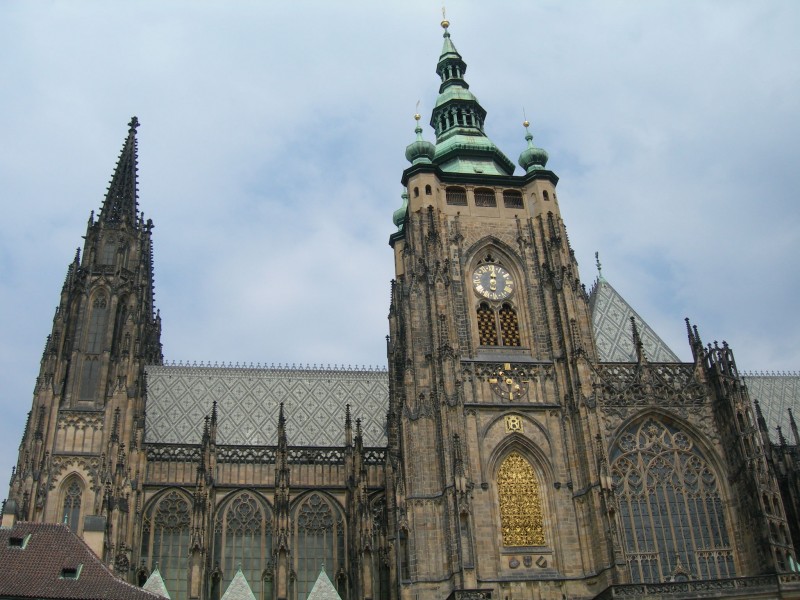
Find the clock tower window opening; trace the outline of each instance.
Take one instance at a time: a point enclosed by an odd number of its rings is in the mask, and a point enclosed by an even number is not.
[[[506,302],[499,309],[494,309],[487,302],[482,302],[479,306],[476,313],[478,322],[479,344],[483,346],[500,346],[517,347],[521,346],[521,340],[518,320],[516,311],[510,303]]]
[[[448,205],[467,206],[467,194],[465,188],[451,186],[451,187],[446,188],[446,202]]]

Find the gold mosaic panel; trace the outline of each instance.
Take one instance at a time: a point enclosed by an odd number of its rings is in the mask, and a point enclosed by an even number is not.
[[[498,473],[497,480],[500,505],[501,527],[504,546],[540,546],[545,544],[541,499],[538,479],[531,464],[517,452],[512,452],[503,462]]]

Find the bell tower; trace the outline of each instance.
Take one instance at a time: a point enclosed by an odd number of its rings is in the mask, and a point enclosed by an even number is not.
[[[68,269],[45,348],[33,396],[33,402],[9,494],[19,518],[32,521],[66,522],[75,533],[82,534],[98,554],[126,575],[129,569],[137,486],[143,475],[144,456],[140,456],[144,421],[144,365],[161,363],[160,316],[155,312],[151,231],[154,225],[137,211],[137,117],[133,117],[105,198],[97,218],[90,216],[82,252],[79,248]]]
[[[558,177],[547,168],[548,153],[534,146],[528,122],[524,122],[527,145],[518,159],[524,173],[514,176],[514,165],[485,134],[486,113],[464,78],[468,66],[455,48],[445,19],[443,48],[435,70],[442,81],[430,122],[436,134],[436,144],[425,141],[417,118],[416,139],[405,151],[411,165],[403,172],[403,205],[393,216],[397,231],[389,237],[395,260],[388,348],[390,379],[388,497],[396,500],[389,513],[394,530],[401,598],[504,598],[502,591],[514,589],[513,598],[559,598],[592,593],[582,584],[565,584],[597,572],[605,583],[615,576],[614,550],[606,543],[612,523],[605,508],[602,481],[604,459],[599,424],[592,400],[591,363],[596,360],[588,300],[561,216],[556,189]]]

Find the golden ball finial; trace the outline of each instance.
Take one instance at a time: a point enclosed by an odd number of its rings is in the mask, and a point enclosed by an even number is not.
[[[528,128],[530,124],[531,123],[527,120],[526,119],[523,123],[523,126],[526,128]]]
[[[447,19],[445,19],[441,21],[441,25],[443,29],[447,29],[449,27],[450,23]]]
[[[417,112],[414,116],[414,118],[417,122],[418,121],[421,119],[421,115],[418,113]]]

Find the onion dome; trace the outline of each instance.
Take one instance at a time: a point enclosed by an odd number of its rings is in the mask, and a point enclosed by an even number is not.
[[[526,130],[526,134],[525,138],[528,143],[528,147],[519,156],[518,164],[529,173],[536,170],[544,170],[548,159],[548,155],[546,151],[533,145],[533,135],[529,132],[528,128],[530,124],[526,119],[523,124]]]
[[[419,123],[421,117],[418,113],[413,116],[417,122],[415,130],[417,137],[416,141],[407,146],[405,153],[406,159],[413,164],[424,163],[431,163],[435,153],[435,146],[430,142],[423,140],[422,135],[422,129]]]
[[[398,231],[402,231],[406,218],[409,200],[409,195],[406,189],[401,196],[402,200],[402,206],[393,212],[393,221],[394,225],[398,228]]]

